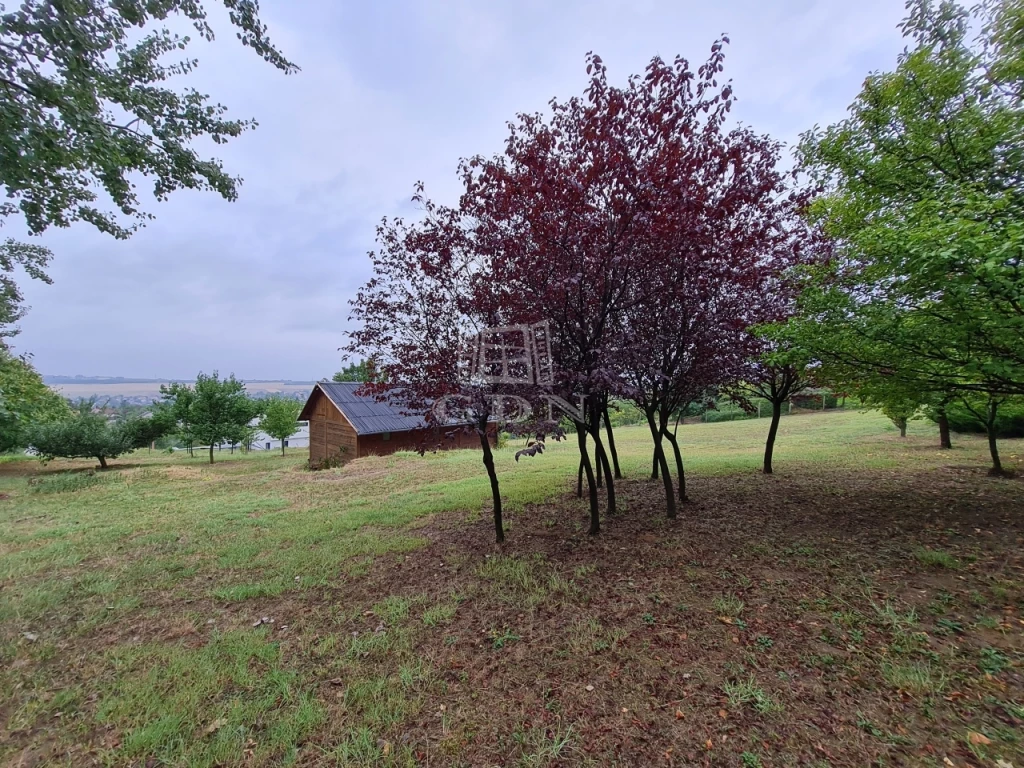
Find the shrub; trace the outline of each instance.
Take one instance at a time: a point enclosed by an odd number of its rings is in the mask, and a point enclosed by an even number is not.
[[[638,408],[632,402],[619,400],[609,402],[609,420],[613,428],[624,426],[642,424],[646,424],[646,418],[643,412]]]
[[[314,460],[310,459],[307,463],[307,468],[312,471],[316,471],[328,469],[338,468],[344,463],[343,456],[345,449],[343,446],[338,453],[330,455],[318,460]]]

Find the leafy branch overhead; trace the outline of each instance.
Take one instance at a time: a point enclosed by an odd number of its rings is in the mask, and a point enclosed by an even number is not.
[[[54,2],[46,0],[25,0],[14,10],[0,15],[0,179],[8,200],[0,206],[0,216],[22,215],[31,234],[83,220],[118,238],[126,237],[151,215],[141,209],[135,181],[139,173],[152,181],[152,192],[159,201],[181,188],[214,190],[230,201],[236,197],[239,179],[228,174],[218,159],[201,157],[190,142],[207,136],[219,145],[256,125],[255,121],[227,118],[226,108],[193,88],[172,89],[170,79],[190,73],[199,61],[184,54],[191,40],[161,25],[176,16],[188,19],[200,37],[212,41],[214,34],[202,4],[193,0],[145,0]],[[289,74],[298,69],[270,42],[256,0],[222,0],[240,40],[273,66]]]

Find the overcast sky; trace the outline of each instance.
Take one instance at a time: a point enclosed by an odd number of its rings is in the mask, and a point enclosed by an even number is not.
[[[228,204],[213,193],[179,192],[168,202],[147,205],[158,218],[127,242],[114,241],[82,225],[42,237],[55,253],[51,285],[25,285],[30,311],[14,344],[19,352],[31,352],[43,374],[192,378],[199,369],[252,378],[318,379],[336,370],[347,324],[348,300],[367,276],[375,225],[383,215],[416,214],[408,202],[415,181],[423,180],[433,198],[452,203],[458,192],[454,169],[460,156],[501,151],[507,122],[518,112],[543,109],[550,98],[580,94],[586,85],[584,54],[592,49],[605,60],[611,80],[621,83],[656,54],[669,59],[680,53],[697,66],[719,33],[730,35],[725,74],[735,82],[737,119],[791,144],[807,128],[841,119],[869,70],[890,69],[903,45],[896,26],[903,12],[903,0],[745,0],[693,1],[442,1],[262,0],[264,18],[275,41],[303,70],[286,77],[237,43],[231,30],[220,23],[218,40],[191,48],[201,62],[192,82],[239,117],[256,117],[260,127],[216,151],[231,172],[245,178],[238,201]]]

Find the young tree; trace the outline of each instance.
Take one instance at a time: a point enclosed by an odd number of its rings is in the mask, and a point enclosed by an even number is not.
[[[377,229],[378,249],[369,253],[374,275],[351,302],[353,319],[359,323],[343,350],[351,355],[374,360],[378,375],[364,389],[382,399],[391,400],[412,414],[423,415],[425,422],[439,431],[452,425],[439,422],[434,404],[449,397],[452,401],[454,421],[468,420],[480,441],[483,463],[490,483],[496,542],[504,542],[502,498],[488,431],[493,417],[492,402],[483,385],[466,384],[464,361],[469,340],[484,327],[497,324],[475,298],[473,284],[482,270],[463,223],[462,214],[456,209],[440,206],[425,198],[422,185],[418,184],[412,201],[423,206],[425,217],[417,223],[385,219]]]
[[[773,474],[773,453],[784,404],[793,396],[809,388],[812,384],[807,358],[791,347],[768,342],[759,356],[751,360],[741,380],[730,390],[730,394],[743,405],[750,407],[749,398],[760,398],[768,401],[772,408],[771,419],[765,446],[762,472],[766,474]]]
[[[214,464],[214,450],[216,445],[222,442],[239,442],[249,424],[259,413],[259,406],[246,395],[244,385],[232,375],[225,379],[221,379],[215,370],[210,376],[200,372],[193,386],[177,383],[161,386],[160,390],[165,402],[176,417],[179,430],[187,430],[188,438],[209,446],[209,462]]]
[[[710,58],[695,73],[682,57],[669,64],[657,57],[622,89],[610,86],[602,59],[590,54],[587,68],[591,78],[585,97],[551,102],[551,116],[521,115],[511,127],[504,156],[470,159],[461,167],[465,190],[461,205],[479,252],[487,254],[492,272],[490,306],[498,308],[505,323],[550,322],[557,395],[583,407],[574,419],[590,495],[591,533],[599,531],[596,479],[586,447],[588,437],[594,441],[596,463],[606,479],[609,512],[614,511],[614,476],[601,437],[602,406],[609,394],[630,394],[648,413],[657,456],[664,437],[679,448],[667,426],[676,405],[698,396],[711,383],[703,379],[713,367],[726,368],[725,359],[742,359],[744,345],[728,346],[748,324],[763,321],[755,294],[793,253],[793,234],[804,229],[796,217],[801,200],[788,194],[786,175],[776,169],[779,145],[744,129],[727,131],[722,127],[732,102],[732,84],[720,81],[725,39],[714,43]],[[715,355],[716,365],[707,367],[692,353],[698,343]],[[666,474],[670,515],[674,509],[670,479]],[[628,367],[639,366],[629,382]],[[673,365],[674,381],[663,367]]]
[[[1005,402],[1007,398],[990,395],[986,397],[972,394],[961,396],[961,403],[978,422],[983,425],[987,436],[992,464],[988,474],[994,477],[1002,477],[1008,474],[1003,468],[998,450],[997,440],[998,436],[998,417],[999,407]]]
[[[32,430],[38,425],[66,419],[71,413],[67,401],[44,384],[42,378],[32,366],[28,358],[15,356],[0,345],[0,453],[27,447],[31,438]]]
[[[258,425],[260,430],[274,438],[281,440],[281,454],[285,455],[285,441],[299,430],[298,417],[302,409],[302,403],[292,399],[278,396],[265,399],[261,404],[263,412]],[[236,442],[240,441],[241,436]]]
[[[174,431],[175,425],[168,412],[157,410],[151,415],[145,415],[130,413],[115,421],[114,426],[123,434],[130,449],[137,449],[149,446]]]
[[[115,458],[132,450],[131,434],[115,425],[105,416],[93,411],[94,400],[82,400],[71,416],[58,421],[36,425],[31,431],[30,444],[44,461],[56,458],[96,458],[103,469],[107,468],[107,459]]]

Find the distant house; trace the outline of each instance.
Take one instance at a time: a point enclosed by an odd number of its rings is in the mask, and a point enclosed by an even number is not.
[[[343,461],[370,455],[385,455],[401,450],[416,449],[426,438],[428,445],[441,444],[442,448],[480,448],[479,439],[476,434],[466,434],[463,429],[452,426],[446,428],[445,432],[453,432],[453,441],[431,428],[426,427],[420,416],[404,414],[401,406],[387,402],[380,402],[375,397],[356,394],[362,384],[358,382],[319,382],[314,387],[298,419],[309,422],[310,462],[319,462],[330,457],[339,457]],[[492,446],[496,440],[496,425],[491,425],[489,430]]]

